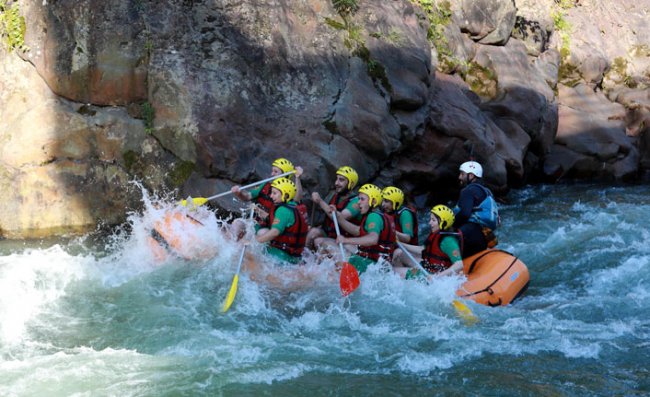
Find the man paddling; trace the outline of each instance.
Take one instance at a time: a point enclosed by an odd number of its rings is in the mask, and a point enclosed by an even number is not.
[[[448,275],[463,270],[463,264],[461,254],[462,250],[463,238],[461,233],[453,229],[454,215],[451,209],[443,205],[435,205],[430,212],[430,223],[431,231],[423,246],[410,244],[402,244],[401,246],[408,250],[411,255],[421,264],[428,274]],[[414,265],[407,255],[400,248],[395,251],[393,258],[394,270],[404,277],[409,278],[416,276],[424,275],[419,269],[411,267]]]
[[[241,190],[239,185],[234,186],[230,189],[236,197],[243,201],[253,201],[256,205],[255,210],[256,232],[259,233],[268,229],[270,225],[270,215],[273,210],[274,206],[273,200],[270,196],[272,182],[270,181],[251,190]],[[296,167],[288,160],[284,158],[278,158],[272,163],[271,172],[271,176],[275,176],[290,172],[295,171],[296,196],[299,202],[302,197],[303,191],[300,179],[303,172],[302,167]],[[241,237],[245,226],[240,224],[236,226],[237,230],[234,234]]]
[[[385,213],[394,219],[394,223],[397,240],[401,242],[418,245],[418,230],[417,217],[414,209],[404,205],[404,194],[402,190],[394,186],[389,186],[382,189],[382,208]]]
[[[298,209],[298,204],[293,200],[296,194],[297,188],[295,183],[289,179],[285,178],[278,178],[271,183],[271,189],[270,196],[275,205],[270,214],[270,228],[261,233],[256,236],[256,240],[261,243],[268,243],[267,252],[279,259],[291,263],[299,263],[305,244],[308,227],[307,223],[306,214]]]
[[[395,248],[395,234],[392,221],[378,208],[382,200],[380,188],[372,184],[366,184],[359,188],[359,205],[362,217],[360,225],[355,224],[346,219],[341,212],[336,212],[337,219],[341,228],[351,234],[351,238],[343,235],[337,238],[336,243],[358,245],[358,252],[347,260],[361,273],[365,271],[369,265],[376,263],[380,258],[389,259]]]
[[[342,217],[347,220],[352,219],[355,224],[359,224],[361,217],[361,213],[358,204],[359,199],[353,190],[358,182],[358,174],[352,167],[344,166],[338,169],[336,173],[336,179],[334,183],[335,190],[323,200],[318,192],[312,192],[312,202],[325,212],[326,216],[322,227],[311,227],[307,237],[307,246],[317,248],[328,248],[335,247],[336,231],[331,216],[331,210],[330,206],[335,206],[336,210],[340,212]]]

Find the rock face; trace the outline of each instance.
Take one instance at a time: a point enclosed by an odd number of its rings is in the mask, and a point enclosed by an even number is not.
[[[122,223],[127,211],[136,208],[141,194],[133,179],[149,190],[162,192],[177,188],[180,195],[209,196],[237,184],[267,177],[273,158],[286,157],[305,168],[305,190],[327,191],[338,166],[351,165],[359,171],[361,180],[396,185],[418,194],[430,194],[430,201],[454,196],[458,165],[471,157],[484,164],[487,184],[500,192],[527,182],[563,178],[633,179],[650,169],[648,78],[650,61],[647,19],[650,0],[567,2],[520,0],[477,0],[421,2],[417,0],[363,1],[353,10],[337,10],[331,0],[119,1],[18,1],[25,19],[27,52],[2,52],[0,84],[0,182],[9,196],[0,205],[0,233],[7,237],[30,237],[92,230],[100,223]],[[213,204],[228,209],[236,208],[231,199]]]

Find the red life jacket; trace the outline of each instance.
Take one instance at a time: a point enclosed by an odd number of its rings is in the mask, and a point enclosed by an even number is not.
[[[463,241],[462,233],[460,232],[437,231],[428,235],[422,254],[422,259],[421,263],[425,270],[426,270],[430,273],[438,273],[452,266],[452,263],[449,257],[441,250],[440,245],[442,238],[449,236],[453,236],[459,240],[459,245],[462,253]]]
[[[407,243],[413,245],[418,245],[418,227],[417,214],[414,208],[403,206],[395,213],[395,227],[397,232],[403,233],[400,220],[401,215],[405,210],[411,213],[413,220],[413,235]]]
[[[359,246],[357,255],[377,261],[379,260],[381,256],[390,257],[395,249],[395,233],[393,223],[389,216],[378,210],[371,211],[382,216],[384,225],[382,231],[380,232],[377,244],[370,246]],[[361,237],[368,234],[365,229],[365,224],[370,213],[369,213],[362,217],[359,237]]]
[[[328,204],[329,205],[335,205],[337,210],[339,212],[344,210],[353,198],[358,196],[352,192],[348,192],[344,195],[339,197],[340,196],[336,193],[333,195]],[[325,220],[323,224],[323,230],[328,238],[336,238],[336,231],[331,216],[326,216]],[[344,236],[349,237],[352,235],[344,230],[341,230],[341,234]],[[351,219],[350,221],[354,224],[359,224],[358,221]]]
[[[306,221],[306,210],[303,214],[295,203],[290,204],[284,203],[276,206],[274,210],[271,212],[270,223],[272,226],[275,216],[275,211],[280,207],[285,207],[291,209],[294,215],[294,221],[293,225],[285,229],[282,234],[278,236],[269,242],[270,246],[277,248],[286,252],[292,256],[301,256],[305,245],[308,229],[308,225]]]
[[[274,211],[275,205],[273,201],[270,196],[271,190],[271,182],[267,182],[262,188],[259,192],[258,196],[254,201],[261,206],[263,210],[270,214]],[[260,218],[256,213],[255,218],[260,227],[268,228],[272,224],[270,221],[270,216],[264,219]]]

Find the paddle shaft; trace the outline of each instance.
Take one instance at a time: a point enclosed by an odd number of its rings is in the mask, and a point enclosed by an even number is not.
[[[291,174],[295,173],[295,171],[290,171],[285,173],[267,178],[260,181],[256,182],[240,187],[240,190],[245,189],[251,188],[276,179],[287,176]],[[206,198],[208,201],[211,200],[228,195],[229,194],[233,194],[231,190],[224,192]]]
[[[338,238],[340,235],[340,230],[336,214],[333,210],[332,212],[332,216],[335,229]],[[344,261],[346,260],[346,257],[343,245],[343,243],[339,243],[339,246],[342,258],[341,260]]]
[[[478,319],[469,308],[468,306],[456,299],[451,303],[463,319],[465,319],[466,323],[473,323],[479,320]],[[415,265],[426,274],[430,274],[423,267],[415,258],[406,248],[401,242],[397,241],[397,244]]]
[[[425,274],[429,274],[429,272],[424,269],[422,265],[415,258],[406,248],[401,242],[397,241],[396,242],[397,244],[408,257],[414,265],[420,269],[421,270],[425,272]]]

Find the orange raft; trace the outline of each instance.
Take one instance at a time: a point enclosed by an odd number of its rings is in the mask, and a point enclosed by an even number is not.
[[[156,221],[147,239],[149,247],[152,251],[157,262],[162,262],[168,258],[170,254],[176,256],[186,259],[196,259],[211,255],[211,253],[205,253],[203,247],[199,247],[197,242],[202,240],[200,234],[202,231],[203,223],[191,216],[180,211],[167,211],[161,220]]]
[[[470,299],[478,303],[490,306],[506,305],[514,301],[526,291],[530,279],[529,272],[525,264],[515,256],[505,251],[496,249],[488,249],[464,259],[464,272],[468,279],[455,293],[462,298]]]

